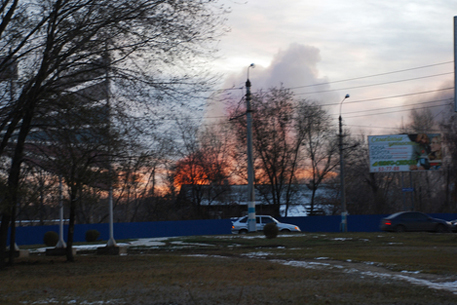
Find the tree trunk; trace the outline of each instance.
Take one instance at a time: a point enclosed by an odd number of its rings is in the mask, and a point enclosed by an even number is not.
[[[6,207],[5,209],[7,216],[5,220],[6,222],[5,227],[2,223],[0,236],[2,240],[0,242],[0,258],[2,258],[0,264],[4,265],[4,261],[6,248],[2,245],[6,245],[8,233],[8,224],[15,219],[15,215],[12,214],[16,212],[17,198],[18,186],[19,188],[20,173],[23,156],[24,146],[26,138],[30,129],[31,121],[33,116],[35,103],[33,101],[25,112],[20,131],[18,137],[10,170],[8,180],[8,186],[7,195],[5,199]],[[9,263],[11,266],[14,262],[14,247],[12,247],[9,257]],[[15,245],[15,239],[14,228],[12,228],[12,234],[10,242],[11,245]]]
[[[8,234],[8,230],[11,219],[10,212],[5,209],[2,215],[2,219],[0,227],[0,269],[4,269],[6,266],[6,251]]]

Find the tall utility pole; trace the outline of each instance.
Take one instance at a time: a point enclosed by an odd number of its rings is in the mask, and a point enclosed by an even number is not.
[[[108,110],[108,128],[109,132],[108,137],[108,148],[109,184],[108,202],[109,206],[109,237],[106,247],[117,247],[117,244],[114,238],[114,224],[113,216],[114,212],[113,201],[113,182],[112,175],[113,175],[111,151],[111,106],[110,99],[111,95],[110,88],[110,80],[109,71],[111,62],[110,55],[108,51],[108,46],[106,46],[106,52],[104,57],[106,68],[105,74],[106,88],[106,102]]]
[[[256,232],[256,218],[255,199],[254,178],[253,158],[252,129],[252,121],[251,98],[251,94],[250,90],[251,86],[251,83],[249,79],[249,68],[254,67],[254,64],[252,64],[248,67],[247,74],[246,88],[247,118],[247,144],[248,178],[248,232]]]
[[[454,16],[454,96],[455,110],[457,113],[457,16]]]
[[[341,218],[340,231],[343,232],[347,232],[347,222],[346,201],[345,196],[344,173],[344,157],[343,138],[342,123],[341,108],[343,103],[346,99],[350,97],[350,96],[351,95],[347,94],[346,95],[343,99],[340,104],[339,125],[339,140],[340,162],[340,185],[341,191],[340,189],[341,197]]]
[[[63,190],[62,175],[59,175],[59,226],[59,240],[55,247],[56,248],[66,248],[66,244],[63,237],[64,235],[64,218],[63,197]]]

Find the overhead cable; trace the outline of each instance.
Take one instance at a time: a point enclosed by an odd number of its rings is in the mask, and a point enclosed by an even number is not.
[[[379,86],[398,83],[416,80],[429,78],[441,76],[445,75],[454,74],[454,72],[445,72],[447,73],[443,73],[425,76],[407,79],[387,82],[374,84],[351,87],[335,89],[331,89],[312,92],[302,93],[297,93],[294,95],[311,95],[321,93],[333,92],[338,91],[344,91],[370,87]]]
[[[455,61],[446,61],[448,62],[444,62],[433,64],[410,68],[399,70],[387,72],[376,74],[371,75],[352,78],[323,83],[309,85],[287,88],[293,90],[302,88],[306,88],[325,85],[344,82],[363,79],[368,78],[387,75],[391,74],[398,73],[415,70],[425,68],[441,65],[452,63]]]

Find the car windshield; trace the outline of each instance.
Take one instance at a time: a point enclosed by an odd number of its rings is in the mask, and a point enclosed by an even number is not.
[[[385,218],[388,219],[392,219],[404,213],[405,212],[399,212],[392,214]]]
[[[240,223],[246,223],[248,217],[246,216],[238,220]]]
[[[278,223],[280,222],[278,221],[274,218],[270,216],[263,216],[262,219],[262,223],[269,223],[273,222]]]

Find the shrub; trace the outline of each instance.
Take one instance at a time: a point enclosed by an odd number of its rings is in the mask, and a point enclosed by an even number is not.
[[[45,233],[44,236],[43,240],[45,245],[49,247],[52,247],[56,245],[59,240],[59,234],[53,231],[49,231]]]
[[[264,226],[264,233],[266,237],[266,238],[271,239],[276,238],[278,234],[279,230],[276,224],[274,223],[269,223]]]
[[[85,240],[88,242],[93,242],[97,240],[100,235],[100,232],[96,230],[87,230],[85,234]]]

